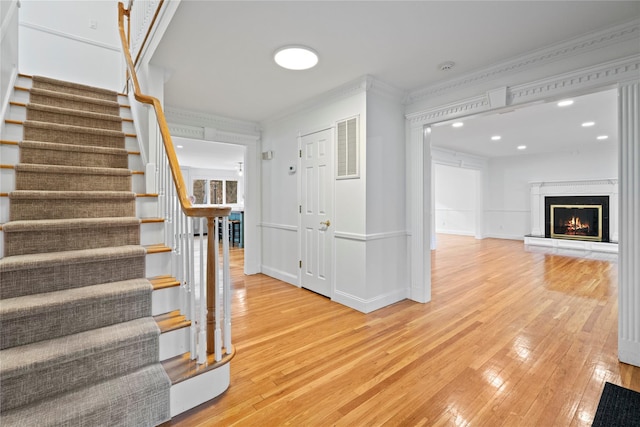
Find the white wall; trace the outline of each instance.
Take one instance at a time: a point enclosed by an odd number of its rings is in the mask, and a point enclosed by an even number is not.
[[[263,123],[262,149],[274,151],[274,159],[262,161],[262,208],[263,248],[262,269],[264,273],[293,284],[299,284],[298,177],[288,173],[288,166],[298,164],[298,136],[334,126],[338,120],[359,116],[359,144],[360,166],[358,178],[335,180],[334,216],[331,220],[334,234],[334,284],[331,299],[361,311],[368,312],[405,298],[408,294],[407,236],[406,230],[404,116],[400,98],[382,84],[366,76],[362,83],[356,82],[357,90],[347,90],[340,96],[282,119]]]
[[[435,228],[437,233],[472,235],[476,235],[476,198],[478,194],[479,171],[470,169],[439,164],[435,164]]]
[[[616,141],[608,141],[599,147],[573,152],[562,152],[551,155],[522,155],[489,159],[487,193],[485,197],[485,228],[487,237],[493,237],[511,239],[522,239],[531,232],[530,215],[530,182],[545,181],[580,180],[617,178],[618,174]]]
[[[18,71],[18,21],[19,13],[17,0],[5,1],[0,1],[0,117],[3,121],[0,125],[1,130],[4,126],[4,118],[8,110],[9,96]]]
[[[353,116],[360,115],[360,137],[362,142],[366,135],[366,95],[364,90],[336,97],[280,119],[262,123],[262,151],[274,151],[273,159],[261,161],[262,229],[262,272],[294,285],[299,285],[299,277],[298,196],[298,173],[290,174],[288,168],[292,165],[298,165],[298,136],[335,126],[336,121]],[[330,220],[335,233],[365,233],[365,179],[354,179],[341,181],[335,188],[334,218]],[[350,272],[357,277],[357,282],[364,282],[365,270],[355,269]],[[341,276],[342,272],[338,268],[334,268],[335,274]],[[361,156],[364,152],[365,144],[360,144]]]
[[[122,91],[125,76],[117,26],[118,15],[117,1],[48,1],[22,0],[20,11],[19,47],[20,63],[20,72],[35,75],[39,75]]]

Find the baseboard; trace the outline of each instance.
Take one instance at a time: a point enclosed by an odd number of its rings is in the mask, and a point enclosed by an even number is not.
[[[475,232],[472,232],[460,230],[450,230],[446,229],[448,230],[436,230],[436,234],[447,234],[451,235],[470,236],[476,236]]]
[[[299,280],[297,275],[293,275],[287,272],[263,265],[261,267],[261,273],[279,280],[299,287]]]
[[[409,298],[409,288],[405,289],[401,289],[366,300],[344,292],[336,290],[334,292],[332,300],[346,306],[364,313],[369,313],[402,300]]]
[[[633,365],[640,368],[640,342],[627,340],[625,339],[619,338],[618,343],[618,358],[621,362]]]
[[[524,235],[520,235],[500,234],[494,234],[491,233],[484,235],[483,238],[492,238],[510,240],[524,240]]]

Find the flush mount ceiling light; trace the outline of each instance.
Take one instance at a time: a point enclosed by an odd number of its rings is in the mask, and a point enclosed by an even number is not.
[[[491,137],[492,142],[493,141],[497,141],[501,139],[501,136],[497,135],[495,135]]]
[[[595,122],[591,122],[593,121],[589,122],[585,122],[581,124],[582,127],[590,127],[595,125]]]
[[[604,140],[608,139],[608,136],[606,135],[599,135],[601,136],[597,136],[597,140]]]
[[[557,103],[557,105],[561,107],[563,107],[568,106],[573,104],[575,102],[572,100],[563,100]]]
[[[521,150],[525,150],[527,148],[526,145],[520,145],[516,147],[518,148],[516,149]]]
[[[316,52],[309,48],[304,46],[286,46],[277,50],[274,55],[274,59],[277,64],[282,67],[291,70],[306,70],[314,67],[318,62],[318,56]]]
[[[462,122],[456,122],[452,124],[452,127],[457,128],[461,127],[465,124]]]

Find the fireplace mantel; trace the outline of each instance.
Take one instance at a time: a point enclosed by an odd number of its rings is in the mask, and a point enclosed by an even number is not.
[[[611,242],[618,242],[618,179],[601,179],[599,180],[548,181],[546,182],[530,182],[531,212],[531,236],[545,238],[545,197],[550,196],[583,196],[587,195],[598,196],[609,196],[609,234]]]

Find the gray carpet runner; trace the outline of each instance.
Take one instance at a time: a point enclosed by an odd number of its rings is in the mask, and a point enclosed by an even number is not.
[[[169,419],[169,379],[159,362],[159,330],[151,315],[151,284],[145,277],[145,249],[140,246],[140,221],[137,217],[120,110],[116,92],[35,76],[23,128],[23,139],[20,143],[20,163],[15,166],[15,191],[9,193],[10,221],[3,225],[5,254],[0,261],[0,420],[1,426],[155,426]]]

